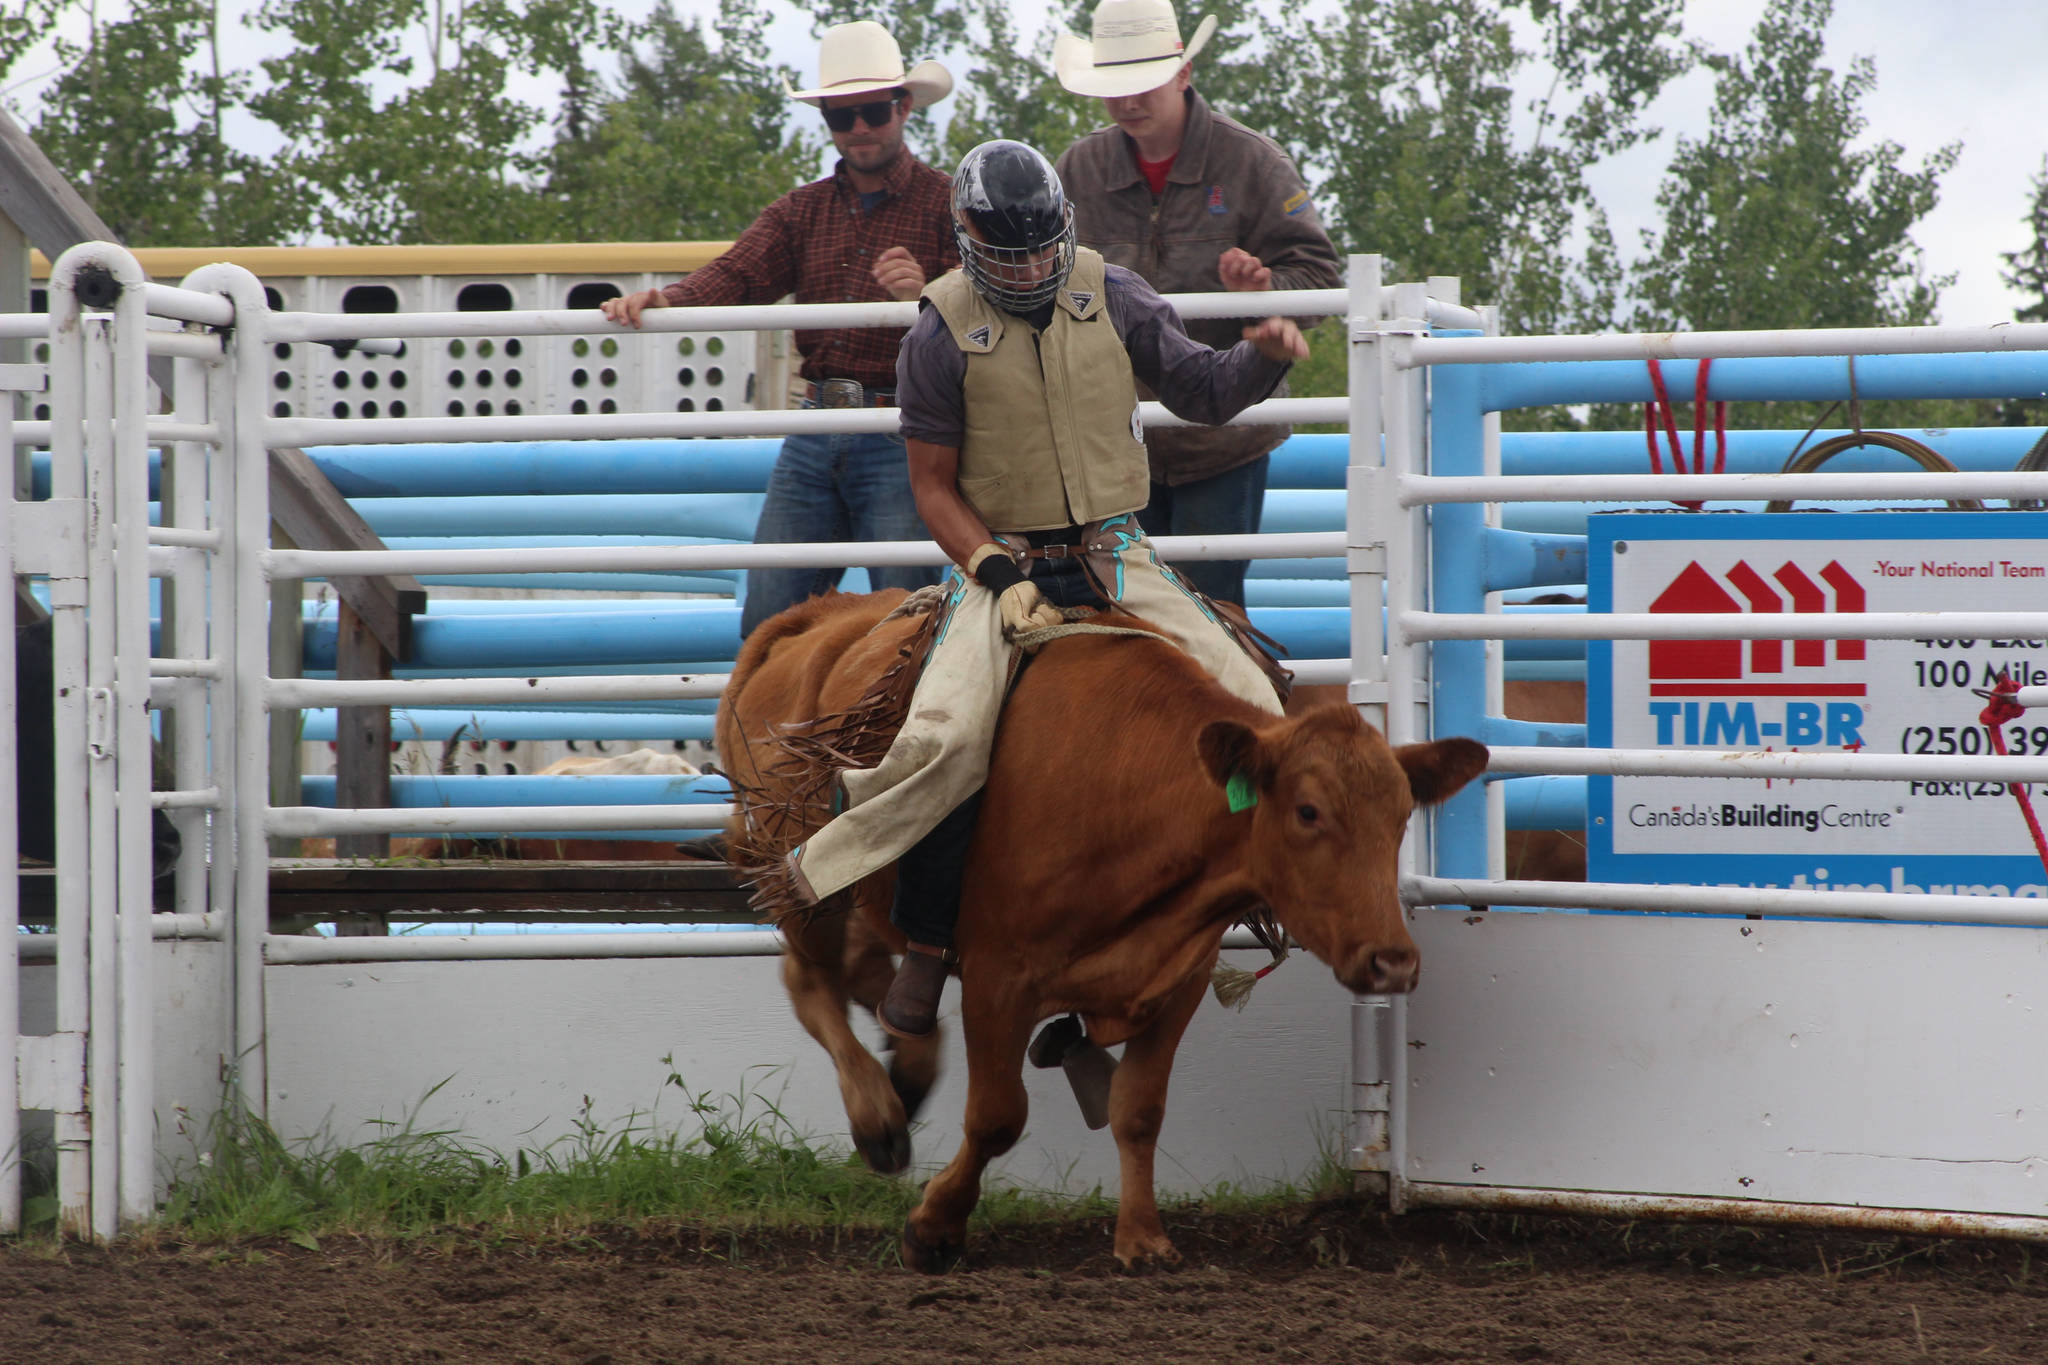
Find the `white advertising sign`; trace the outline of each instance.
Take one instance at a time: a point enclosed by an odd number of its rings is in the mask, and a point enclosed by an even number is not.
[[[1589,779],[1589,874],[1599,880],[2048,896],[2048,881],[2014,796],[2002,783],[1618,777]],[[2048,640],[2016,639],[1843,640],[1596,641],[1588,646],[1588,741],[1599,747],[1979,755],[1994,752],[1978,694],[2005,672],[2022,686],[2048,684]],[[1875,512],[1843,514],[1597,516],[1589,520],[1589,609],[1629,613],[1695,612],[1786,613],[2048,610],[2048,513]],[[2008,753],[2048,752],[2048,708],[2002,727]]]

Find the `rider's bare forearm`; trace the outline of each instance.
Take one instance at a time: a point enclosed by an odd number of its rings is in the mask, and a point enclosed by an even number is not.
[[[992,540],[988,526],[959,493],[958,478],[959,448],[932,444],[911,438],[906,441],[912,490],[921,517],[936,541],[954,563],[964,565],[977,547]]]

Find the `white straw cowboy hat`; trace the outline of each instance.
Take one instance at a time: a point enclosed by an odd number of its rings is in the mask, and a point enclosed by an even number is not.
[[[829,28],[820,41],[819,88],[799,91],[785,85],[790,97],[820,107],[825,98],[905,88],[910,92],[914,108],[923,108],[947,97],[954,85],[949,72],[936,61],[924,60],[906,73],[899,44],[887,30],[873,21],[856,21]]]
[[[1064,32],[1055,42],[1054,63],[1059,83],[1070,92],[1085,96],[1109,98],[1141,94],[1165,84],[1204,47],[1218,25],[1214,15],[1204,16],[1184,50],[1170,0],[1101,0],[1092,15],[1092,42]]]

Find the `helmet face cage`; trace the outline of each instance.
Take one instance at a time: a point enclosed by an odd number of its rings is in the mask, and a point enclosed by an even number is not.
[[[1075,260],[1075,233],[1072,210],[1054,169],[1039,152],[1021,143],[999,139],[971,149],[955,172],[952,198],[955,238],[966,274],[979,292],[1007,311],[1027,313],[1051,301],[1070,275]]]
[[[975,238],[956,217],[955,236],[964,269],[977,290],[1006,311],[1025,314],[1052,301],[1071,273],[1075,260],[1076,239],[1071,208],[1063,205],[1063,226],[1049,242],[1027,247],[996,247]],[[1049,267],[1043,263],[1051,251]]]

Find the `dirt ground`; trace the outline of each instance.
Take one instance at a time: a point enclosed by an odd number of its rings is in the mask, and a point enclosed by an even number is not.
[[[1176,1272],[1131,1277],[1115,1270],[1106,1220],[977,1234],[961,1270],[935,1279],[897,1267],[892,1238],[871,1234],[734,1238],[674,1230],[488,1248],[456,1238],[398,1247],[340,1243],[235,1248],[0,1248],[0,1361],[48,1365],[207,1361],[478,1362],[556,1365],[1010,1361],[1586,1362],[2037,1362],[2048,1358],[2048,1275],[2027,1246],[1716,1227],[1437,1214],[1391,1219],[1346,1200],[1263,1217],[1188,1215],[1168,1222],[1188,1264]]]

